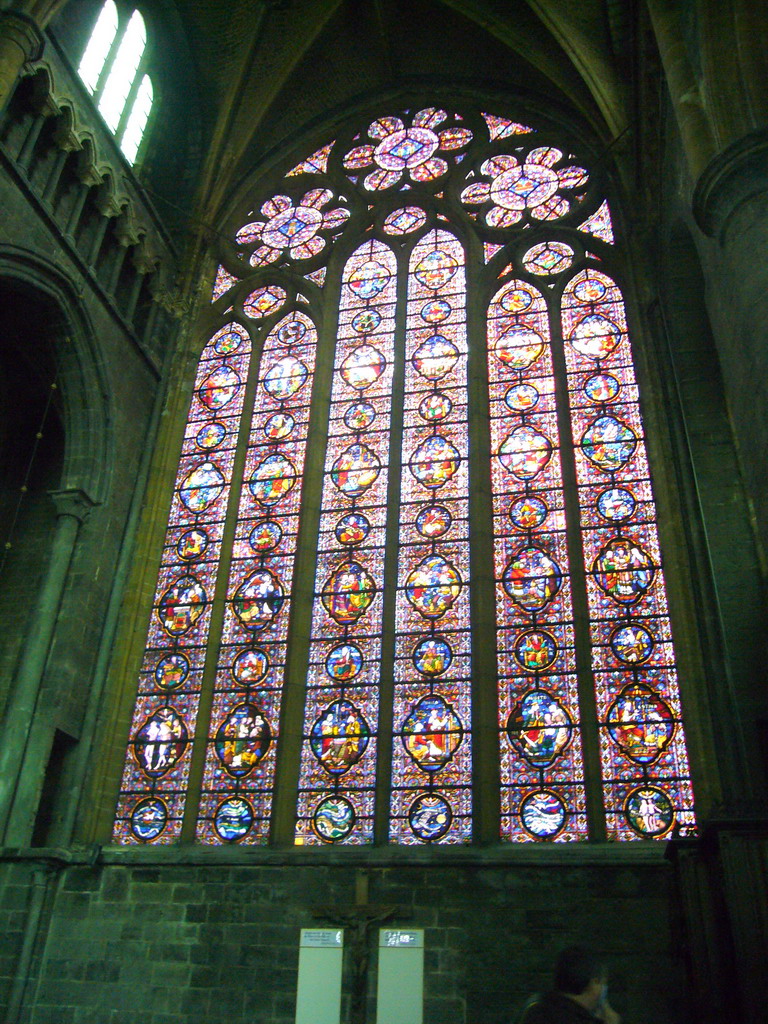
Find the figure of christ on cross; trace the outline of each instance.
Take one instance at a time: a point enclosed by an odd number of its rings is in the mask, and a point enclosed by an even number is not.
[[[357,870],[355,878],[355,904],[342,907],[322,904],[311,909],[312,916],[329,922],[337,926],[343,926],[350,939],[348,946],[350,953],[352,975],[349,1024],[366,1024],[367,1014],[366,997],[369,960],[368,947],[371,927],[394,917],[401,918],[411,917],[409,911],[397,905],[374,904],[368,902],[368,873],[364,870]]]

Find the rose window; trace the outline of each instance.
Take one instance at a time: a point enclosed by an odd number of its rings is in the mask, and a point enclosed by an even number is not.
[[[466,205],[482,205],[491,204],[485,215],[486,222],[490,227],[505,228],[519,222],[527,210],[534,219],[546,221],[558,219],[568,213],[571,207],[571,201],[558,193],[583,187],[589,178],[587,172],[580,167],[570,166],[559,169],[555,167],[563,158],[562,152],[552,147],[540,147],[531,151],[522,163],[512,154],[502,154],[490,158],[481,165],[481,174],[489,180],[471,184],[462,191],[461,198]]]
[[[261,242],[250,258],[251,265],[257,267],[276,262],[288,249],[288,255],[294,259],[306,259],[318,254],[325,248],[326,242],[319,232],[333,232],[339,229],[349,217],[349,212],[341,207],[324,213],[321,209],[333,199],[333,192],[328,189],[313,189],[306,194],[297,205],[286,195],[276,195],[263,204],[260,211],[267,220],[248,223],[237,232],[236,241],[243,245]]]
[[[462,150],[472,139],[472,131],[455,124],[436,130],[450,118],[446,111],[434,108],[427,108],[414,115],[412,126],[408,128],[400,118],[391,116],[379,118],[368,127],[368,136],[374,142],[353,148],[344,159],[344,167],[350,171],[372,169],[363,180],[365,188],[372,191],[385,189],[399,182],[407,171],[413,181],[424,182],[435,180],[447,172],[449,163],[436,153]]]

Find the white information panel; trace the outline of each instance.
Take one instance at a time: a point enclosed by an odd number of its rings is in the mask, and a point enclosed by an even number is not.
[[[378,991],[377,996],[377,1024],[423,1024],[423,990],[424,930],[393,930],[381,929],[379,935]]]
[[[340,1024],[343,948],[343,929],[301,929],[295,1024]]]

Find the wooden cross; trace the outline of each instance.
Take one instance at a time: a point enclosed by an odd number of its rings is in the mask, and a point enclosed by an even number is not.
[[[391,904],[373,904],[368,902],[368,872],[358,869],[355,878],[355,903],[351,906],[340,907],[329,905],[320,905],[310,909],[313,917],[326,920],[348,930],[350,937],[349,947],[352,966],[352,984],[351,988],[349,1024],[366,1024],[367,1012],[368,940],[371,926],[396,916],[400,918],[409,916],[409,912],[401,907]]]

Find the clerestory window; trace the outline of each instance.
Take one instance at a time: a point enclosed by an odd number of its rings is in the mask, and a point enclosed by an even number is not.
[[[553,132],[492,114],[427,108],[390,112],[326,145],[286,173],[281,189],[240,220],[231,255],[218,270],[212,296],[223,312],[203,347],[190,406],[132,721],[113,838],[121,843],[165,843],[194,838],[205,844],[461,844],[492,838],[515,842],[651,839],[694,829],[695,817],[662,561],[625,303],[616,276],[615,242],[608,201],[583,164]]]
[[[150,76],[144,72],[145,54],[147,40],[145,23],[138,10],[134,10],[123,26],[117,6],[112,0],[106,0],[99,15],[78,69],[81,79],[93,97],[106,124],[129,162],[135,163],[146,128],[153,101],[153,92]]]

